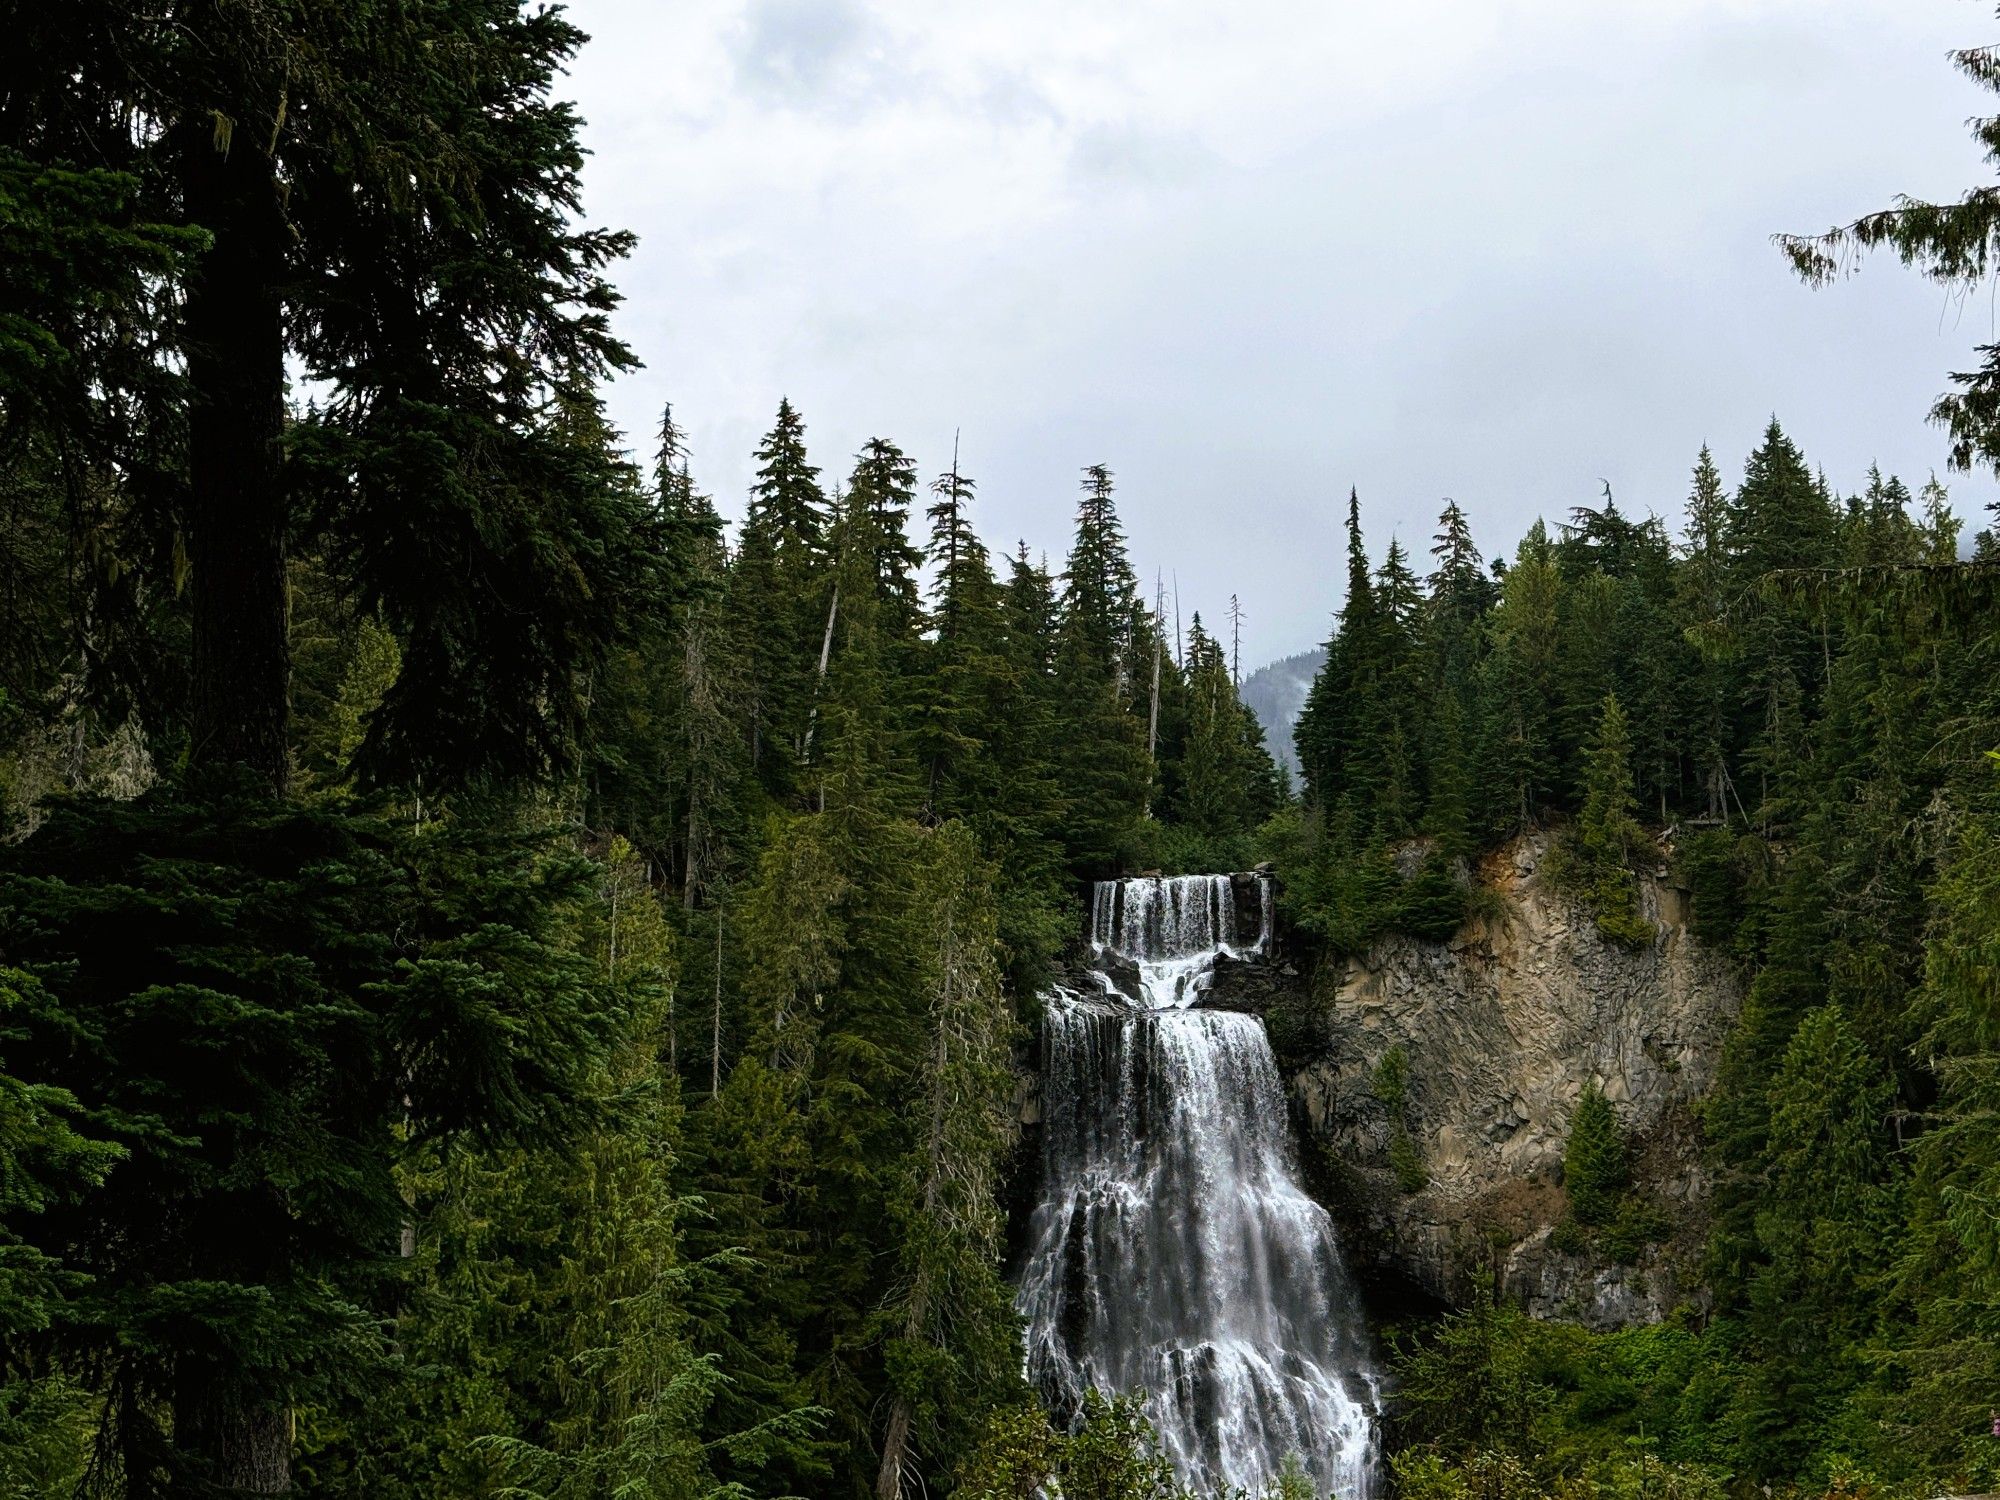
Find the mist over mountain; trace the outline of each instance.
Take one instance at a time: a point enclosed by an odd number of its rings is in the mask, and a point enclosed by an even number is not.
[[[1262,727],[1270,753],[1296,777],[1300,769],[1293,741],[1293,729],[1314,679],[1326,661],[1324,647],[1315,647],[1264,665],[1244,678],[1239,687],[1240,701],[1251,710]]]

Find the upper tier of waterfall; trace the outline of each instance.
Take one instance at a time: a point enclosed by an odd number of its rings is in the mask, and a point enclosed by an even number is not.
[[[1108,991],[1145,1009],[1183,1008],[1199,1002],[1221,954],[1242,958],[1267,953],[1271,938],[1271,894],[1269,878],[1217,876],[1143,877],[1094,885],[1091,925],[1092,978]],[[1138,996],[1129,995],[1115,982],[1108,959],[1120,959],[1137,968]]]
[[[1267,954],[1272,938],[1271,889],[1263,877],[1199,876],[1100,883],[1093,894],[1090,985],[1050,994],[1043,1031],[1044,1177],[1017,1299],[1026,1322],[1027,1372],[1059,1415],[1074,1415],[1086,1390],[1145,1393],[1164,1449],[1184,1478],[1206,1494],[1258,1487],[1295,1453],[1316,1483],[1348,1500],[1364,1500],[1373,1485],[1378,1388],[1361,1311],[1328,1214],[1301,1188],[1285,1100],[1261,1020],[1199,1007],[1217,957]]]

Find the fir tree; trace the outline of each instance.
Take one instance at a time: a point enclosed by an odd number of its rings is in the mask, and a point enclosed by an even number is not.
[[[1728,505],[1721,475],[1705,443],[1695,465],[1686,512],[1682,566],[1677,577],[1682,616],[1691,632],[1712,643],[1729,604]],[[1701,736],[1693,752],[1704,795],[1704,815],[1713,822],[1727,818],[1732,788],[1728,762],[1730,704],[1733,694],[1729,666],[1713,648],[1705,653],[1697,670],[1693,689],[1700,711]]]
[[[1488,620],[1490,650],[1481,670],[1479,696],[1481,760],[1490,769],[1489,818],[1495,827],[1516,831],[1530,826],[1541,810],[1555,778],[1553,704],[1560,645],[1558,630],[1559,579],[1550,557],[1545,533],[1538,522],[1519,545],[1514,565],[1505,572],[1499,599]]]
[[[1744,762],[1757,777],[1758,801],[1753,814],[1767,834],[1797,811],[1785,793],[1805,750],[1803,730],[1832,653],[1827,619],[1803,619],[1797,606],[1765,594],[1738,628],[1742,712],[1736,741],[1744,747]],[[1728,533],[1732,585],[1746,599],[1782,571],[1823,568],[1834,563],[1834,517],[1827,496],[1808,470],[1801,454],[1773,419],[1762,444],[1746,463],[1745,478],[1730,509]]]
[[[1626,720],[1615,696],[1604,698],[1598,728],[1586,755],[1584,804],[1578,821],[1578,841],[1599,931],[1615,941],[1636,946],[1652,940],[1654,928],[1638,914],[1634,879],[1628,865],[1644,836],[1636,820],[1630,742]]]
[[[1629,1167],[1625,1142],[1614,1112],[1600,1089],[1593,1085],[1584,1089],[1571,1118],[1564,1154],[1563,1180],[1571,1214],[1580,1225],[1603,1228],[1612,1222],[1628,1183]]]
[[[1115,508],[1110,471],[1099,465],[1086,470],[1075,540],[1064,575],[1054,681],[1059,734],[1070,743],[1092,745],[1092,755],[1067,759],[1060,793],[1066,812],[1064,838],[1072,864],[1086,870],[1109,871],[1121,861],[1149,801],[1150,771],[1145,752],[1143,722],[1131,711],[1131,681],[1125,670],[1136,587]]]
[[[732,582],[732,609],[747,630],[749,671],[757,688],[750,704],[752,756],[764,786],[778,796],[797,789],[807,756],[806,738],[822,683],[820,665],[838,606],[833,596],[828,539],[828,504],[818,484],[819,470],[807,461],[802,420],[788,400],[781,400],[775,422],[756,452],[757,467]]]
[[[857,456],[848,487],[850,505],[859,506],[867,518],[867,546],[872,559],[871,575],[880,612],[878,624],[886,640],[899,640],[915,633],[922,616],[922,605],[917,576],[923,558],[909,539],[908,525],[917,487],[915,464],[892,441],[872,437]]]
[[[986,549],[970,522],[974,483],[955,466],[933,482],[927,559],[934,570],[933,596],[928,618],[931,640],[916,690],[915,734],[925,808],[937,819],[963,816],[989,808],[997,794],[985,752],[994,714],[1006,691],[1000,654],[1001,600]]]
[[[1334,633],[1326,647],[1326,663],[1316,678],[1298,722],[1295,737],[1307,793],[1329,816],[1344,803],[1351,808],[1366,806],[1374,769],[1366,760],[1379,727],[1380,643],[1381,628],[1372,575],[1361,533],[1357,493],[1350,493],[1347,517],[1347,586]]]
[[[401,825],[273,805],[254,791],[237,800],[71,809],[51,820],[0,869],[7,951],[61,1006],[29,1018],[9,1058],[108,1123],[124,1157],[95,1189],[19,1223],[20,1237],[86,1280],[39,1334],[49,1357],[125,1393],[107,1409],[103,1446],[132,1493],[163,1484],[276,1494],[288,1485],[290,1409],[339,1399],[388,1363],[378,1318],[395,1280],[386,1262],[407,1214],[394,1169],[408,1142],[444,1144],[463,1134],[530,1145],[560,1141],[593,1113],[588,1078],[604,1057],[612,1010],[600,976],[563,944],[564,907],[585,897],[592,868],[530,836],[463,818],[416,836]]]
[[[1136,594],[1136,580],[1128,559],[1123,531],[1116,512],[1111,471],[1101,464],[1086,468],[1074,542],[1064,577],[1063,609],[1064,631],[1093,673],[1112,681],[1120,698],[1130,687],[1119,675],[1131,604]]]
[[[1798,275],[1812,286],[1830,285],[1864,253],[1881,247],[1893,250],[1901,261],[1945,288],[1970,290],[1984,281],[1991,268],[2000,206],[1991,187],[1978,187],[1953,202],[1937,203],[1904,197],[1893,208],[1877,211],[1820,235],[1780,235],[1777,242]],[[2000,388],[2000,345],[1981,346],[1981,368],[1952,377],[1958,389],[1939,397],[1930,414],[1952,437],[1952,462],[1959,468],[2000,465],[2000,422],[1994,393]],[[1990,46],[1960,49],[1951,56],[1957,68],[1982,88],[2000,92],[2000,58]],[[1969,122],[1990,163],[2000,162],[2000,135],[1993,118],[1974,116]]]
[[[556,12],[447,4],[394,14],[376,7],[158,15],[128,6],[39,17],[11,80],[0,151],[43,172],[90,160],[134,185],[113,216],[135,229],[125,255],[135,274],[175,276],[93,389],[150,440],[145,463],[120,465],[121,441],[78,454],[90,475],[142,486],[116,508],[119,550],[145,557],[151,598],[186,590],[186,691],[163,693],[185,778],[130,809],[78,807],[6,860],[9,913],[38,912],[32,938],[9,932],[4,944],[60,1001],[65,1021],[26,1044],[44,1077],[120,1120],[127,1160],[62,1215],[41,1215],[30,1233],[93,1281],[48,1329],[48,1355],[118,1395],[104,1404],[103,1461],[125,1488],[279,1493],[290,1483],[292,1410],[351,1390],[382,1365],[383,1257],[403,1219],[392,1167],[409,1143],[469,1134],[531,1143],[575,1129],[607,1031],[606,997],[557,932],[578,868],[464,805],[443,829],[290,804],[293,559],[321,559],[362,614],[392,631],[400,653],[353,760],[369,775],[440,789],[529,777],[575,761],[593,674],[669,601],[648,496],[616,452],[592,387],[630,357],[606,327],[614,296],[601,274],[629,240],[580,225],[576,117],[549,92],[582,35]],[[294,370],[320,397],[288,423],[284,389]],[[178,547],[134,546],[171,513]],[[154,223],[173,238],[149,247],[136,227]]]
[[[988,874],[966,829],[948,825],[929,838],[916,883],[927,894],[920,920],[924,982],[929,994],[911,1145],[891,1197],[900,1243],[900,1285],[883,1314],[890,1402],[875,1490],[880,1500],[895,1500],[941,1456],[968,1446],[986,1411],[1018,1381],[1020,1355],[1010,1295],[999,1277],[1003,1224],[995,1191],[1013,1126],[1008,1114],[1014,1080],[1010,1048],[1016,1031],[999,983],[997,932]]]

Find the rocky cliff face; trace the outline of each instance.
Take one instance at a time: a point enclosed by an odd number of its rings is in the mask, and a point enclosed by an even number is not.
[[[1682,1297],[1702,1235],[1706,1190],[1690,1108],[1709,1086],[1741,997],[1728,965],[1699,948],[1688,933],[1685,897],[1659,876],[1642,878],[1642,907],[1659,932],[1651,947],[1631,952],[1601,939],[1588,913],[1552,889],[1541,873],[1546,841],[1519,840],[1481,870],[1490,908],[1447,945],[1390,939],[1341,972],[1323,974],[1309,997],[1298,980],[1272,1017],[1310,1156],[1347,1221],[1347,1249],[1357,1264],[1455,1301],[1482,1267],[1533,1313],[1610,1327],[1662,1318]],[[1550,1242],[1567,1204],[1559,1179],[1570,1114],[1583,1088],[1594,1082],[1610,1100],[1635,1149],[1635,1196],[1666,1232],[1630,1265]],[[1400,1051],[1406,1078],[1399,1120],[1379,1071],[1391,1051]]]

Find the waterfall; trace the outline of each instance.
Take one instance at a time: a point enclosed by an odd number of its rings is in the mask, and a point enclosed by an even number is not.
[[[1055,990],[1048,998],[1043,1040],[1044,1188],[1032,1219],[1018,1302],[1026,1323],[1027,1372],[1060,1417],[1074,1414],[1085,1390],[1145,1393],[1166,1454],[1197,1491],[1256,1490],[1294,1452],[1322,1491],[1367,1500],[1374,1476],[1374,1431],[1379,1391],[1360,1310],[1329,1216],[1301,1187],[1283,1092],[1260,1018],[1199,1007],[1218,957],[1265,954],[1272,939],[1269,880],[1255,878],[1252,912],[1229,875],[1102,882],[1095,888],[1091,924],[1092,991]]]

